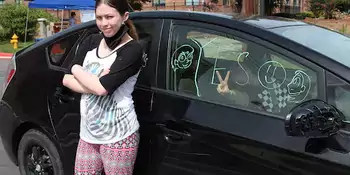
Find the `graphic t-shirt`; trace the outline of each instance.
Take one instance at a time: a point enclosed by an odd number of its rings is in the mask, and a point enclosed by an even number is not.
[[[98,76],[101,84],[108,92],[108,94],[104,96],[100,96],[92,94],[82,94],[80,108],[81,113],[80,136],[81,139],[87,142],[95,144],[103,144],[114,143],[123,139],[129,136],[139,129],[139,125],[134,108],[134,103],[131,95],[134,89],[140,69],[143,64],[143,53],[142,46],[137,42],[139,41],[132,40],[118,48],[118,47],[105,57],[98,57],[98,48],[88,51],[82,65],[85,70],[93,74]],[[111,69],[107,75],[100,77],[102,72],[107,69]]]

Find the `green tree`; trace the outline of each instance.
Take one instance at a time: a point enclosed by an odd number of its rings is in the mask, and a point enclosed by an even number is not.
[[[325,19],[331,19],[335,18],[335,12],[337,8],[336,7],[337,1],[335,0],[311,0],[309,1],[310,7],[310,12],[311,10],[316,18],[317,18],[323,15]]]
[[[28,24],[27,31],[28,39],[32,39],[35,34],[36,34],[37,26],[37,19],[40,18],[45,18],[49,20],[47,21],[58,21],[58,19],[49,13],[41,9],[28,9],[28,7],[24,5],[8,4],[4,4],[0,9],[0,25],[2,29],[2,31],[0,32],[5,39],[10,39],[10,37],[14,34],[18,35],[20,40],[23,40],[25,35],[25,30],[28,10],[29,10],[28,17]]]
[[[342,12],[348,12],[348,11],[350,8],[350,0],[336,0],[336,8],[340,10]]]
[[[128,0],[131,7],[135,10],[142,10],[142,4],[144,3],[151,2],[151,0]]]

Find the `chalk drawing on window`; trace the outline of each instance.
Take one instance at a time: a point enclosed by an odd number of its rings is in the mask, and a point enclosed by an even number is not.
[[[216,37],[214,38],[202,46],[201,48],[203,48],[210,44],[218,38]]]
[[[279,112],[289,104],[292,103],[299,103],[303,101],[307,96],[310,91],[311,87],[311,79],[304,71],[300,70],[296,70],[292,79],[288,84],[284,84],[284,85],[274,82],[272,88],[263,90],[262,92],[258,94],[258,96],[262,101],[262,106],[269,112]]]
[[[311,79],[308,74],[301,70],[296,70],[292,79],[290,83],[287,84],[288,91],[290,98],[289,97],[289,102],[299,103],[305,99],[310,91],[311,87]]]
[[[268,61],[259,67],[258,72],[258,80],[259,82],[264,88],[269,89],[274,89],[281,86],[284,82],[286,79],[286,71],[282,64],[276,61]],[[279,80],[282,80],[279,82],[277,82],[277,76]]]
[[[282,108],[286,107],[288,102],[289,96],[287,88],[280,87],[283,85],[277,83],[273,83],[273,87],[276,89],[272,90],[266,89],[259,93],[258,96],[262,101],[262,106],[269,112],[280,112]]]
[[[219,59],[219,54],[221,50],[221,48],[222,47],[218,46],[216,52],[216,56],[214,64],[214,68],[212,72],[211,84],[213,85],[217,85],[220,84],[215,81],[215,77],[217,77],[216,75],[216,71],[220,71],[225,70],[227,69],[223,67],[217,67],[217,63]],[[209,42],[207,44],[203,46],[203,47],[207,46]]]
[[[273,106],[274,108],[274,103],[273,103],[271,95],[269,91],[265,90],[262,91],[262,92],[258,94],[258,96],[261,100],[262,98],[262,105],[266,111],[271,112],[272,112]]]
[[[174,72],[178,72],[176,71],[181,70],[193,69],[194,72],[195,70],[194,79],[193,79],[196,89],[196,93],[198,97],[201,97],[198,84],[198,76],[199,64],[201,61],[202,52],[202,48],[198,42],[192,39],[191,39],[196,45],[197,48],[199,53],[195,55],[198,55],[198,58],[194,58],[194,56],[195,48],[192,46],[188,44],[184,44],[178,47],[173,53],[171,57],[171,66]],[[174,78],[175,82],[177,78],[175,73]],[[175,89],[176,87],[176,82],[175,84]]]
[[[249,52],[243,52],[239,54],[237,61],[238,64],[244,72],[247,78],[246,82],[241,83],[236,81],[237,84],[243,86],[249,83],[249,75],[248,73],[241,64],[241,59],[246,58],[249,56]]]
[[[191,46],[187,44],[184,44],[177,48],[174,52],[171,59],[172,60],[171,63],[172,68],[176,73],[177,69],[185,69],[189,68],[192,63],[193,59],[194,48]],[[179,53],[178,52],[179,50],[183,50]]]

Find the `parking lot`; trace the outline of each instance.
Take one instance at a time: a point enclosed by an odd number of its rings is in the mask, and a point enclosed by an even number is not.
[[[20,174],[18,169],[9,159],[4,149],[0,138],[0,175],[18,175]],[[4,79],[5,75],[6,67],[7,69],[8,60],[4,59],[0,59],[0,81],[1,83],[0,90],[2,90],[2,83]]]

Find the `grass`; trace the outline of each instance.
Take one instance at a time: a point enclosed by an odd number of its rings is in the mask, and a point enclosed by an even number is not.
[[[18,49],[14,49],[12,44],[10,44],[10,41],[0,41],[0,52],[10,53],[14,53],[21,49],[34,43],[34,41],[27,41],[26,43],[22,42],[19,42],[18,45]]]

